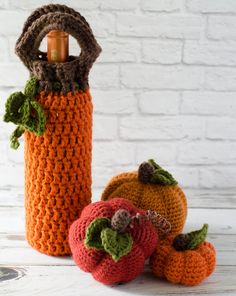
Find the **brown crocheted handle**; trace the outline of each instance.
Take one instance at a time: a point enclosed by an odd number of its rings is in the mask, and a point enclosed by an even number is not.
[[[94,62],[100,53],[101,49],[96,40],[89,25],[83,16],[71,8],[64,5],[50,4],[51,5],[44,6],[34,11],[27,20],[24,26],[23,31],[16,44],[16,53],[21,59],[30,72],[40,80],[50,84],[54,79],[63,82],[79,81],[82,88],[86,88],[88,76],[90,70]],[[39,52],[39,47],[42,40],[50,30],[59,30],[64,31],[73,36],[77,41],[80,46],[81,50],[79,57],[70,57],[68,62],[51,64],[42,59],[46,56]]]

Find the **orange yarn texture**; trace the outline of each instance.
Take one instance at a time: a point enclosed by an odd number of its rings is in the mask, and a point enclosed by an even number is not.
[[[31,246],[41,252],[51,255],[66,255],[71,253],[68,242],[68,230],[73,221],[79,217],[80,213],[85,206],[91,202],[91,161],[92,139],[92,99],[89,90],[70,92],[65,95],[51,92],[47,95],[43,92],[40,92],[36,99],[42,106],[46,113],[47,119],[46,130],[42,137],[37,136],[25,130],[25,197],[26,219],[26,231],[27,239]]]
[[[212,244],[205,241],[199,245],[196,249],[192,250],[181,251],[177,251],[171,246],[172,240],[171,238],[164,240],[160,241],[159,245],[156,250],[153,254],[150,259],[150,266],[154,275],[160,278],[165,278],[169,281],[176,284],[181,284],[191,286],[196,285],[200,283],[214,271],[215,265],[215,250]]]
[[[156,211],[164,217],[170,222],[172,226],[171,233],[173,234],[180,233],[183,228],[186,219],[187,213],[187,203],[184,192],[182,190],[178,185],[172,186],[167,186],[156,184],[145,184],[139,181],[138,178],[137,172],[129,172],[120,174],[112,178],[105,189],[102,195],[102,200],[108,200],[117,196],[125,198],[131,201],[137,207],[146,210],[151,210]]]

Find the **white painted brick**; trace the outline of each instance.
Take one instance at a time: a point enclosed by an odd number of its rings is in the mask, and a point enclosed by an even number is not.
[[[236,16],[209,16],[208,27],[208,31],[207,33],[208,37],[215,39],[231,39],[235,40],[236,38]]]
[[[130,165],[134,163],[134,147],[132,143],[118,142],[107,143],[105,142],[94,142],[93,145],[93,165],[96,166],[101,166],[103,167],[107,166],[126,165]]]
[[[119,70],[118,65],[112,65],[108,64],[102,65],[95,64],[92,68],[90,74],[90,83],[92,88],[106,88],[104,89],[111,88],[117,88],[119,85]]]
[[[236,4],[235,0],[206,0],[187,0],[186,4],[188,9],[193,12],[208,13],[229,13],[236,12]]]
[[[129,10],[133,10],[139,7],[139,0],[128,0],[130,1],[124,0],[118,0],[120,1],[112,0],[107,0],[105,1],[101,1],[101,9],[106,10],[120,10],[124,11]]]
[[[164,167],[164,169],[168,170],[174,177],[177,181],[180,187],[181,185],[182,189],[189,188],[197,188],[199,185],[199,172],[197,168],[187,167],[177,167],[167,166],[169,167]],[[187,198],[189,197],[187,196],[186,196]]]
[[[136,160],[137,166],[143,162],[143,161],[147,161],[149,159],[155,159],[156,162],[160,165],[171,165],[175,164],[176,160],[176,145],[170,142],[169,143],[151,142],[146,142],[144,143],[137,143],[136,150]]]
[[[183,1],[181,0],[142,0],[141,3],[141,8],[142,6],[143,10],[150,11],[169,12],[177,12],[181,9],[183,5]]]
[[[112,116],[107,117],[99,115],[95,115],[93,119],[93,139],[96,140],[112,140],[116,138],[117,136],[118,127],[117,126],[117,119],[114,117],[110,117]]]
[[[201,138],[204,133],[204,121],[200,119],[196,120],[191,117],[180,117],[182,116],[174,117],[163,117],[157,116],[153,117],[143,117],[133,116],[131,117],[125,117],[121,119],[120,124],[120,134],[123,139],[136,140],[149,140],[147,139],[155,140],[159,140],[163,139],[165,140],[182,139],[186,138],[193,139]]]
[[[216,65],[227,65],[231,66],[236,65],[236,42],[223,42],[211,41],[203,42],[192,40],[194,41],[186,41],[184,48],[184,62],[188,64],[195,64]]]
[[[150,41],[146,39],[143,43],[143,47],[142,58],[143,61],[149,63],[173,64],[182,62],[181,61],[182,53],[182,42],[178,40],[154,40]]]
[[[142,64],[144,65],[127,65],[121,66],[121,81],[124,86],[131,88],[136,88],[143,89],[141,88],[160,89],[198,89],[202,87],[203,81],[203,69],[196,67],[172,66],[158,66],[148,65]]]
[[[179,150],[178,159],[179,164],[193,164],[191,165],[202,164],[206,165],[209,164],[236,164],[236,143],[224,142],[226,143],[210,141],[212,142],[195,142],[183,143]]]
[[[10,145],[9,139],[8,138],[7,145],[7,155],[8,163],[20,165],[24,166],[24,135],[22,135],[19,140],[20,144],[20,145],[17,150],[11,148]]]
[[[207,120],[206,131],[206,137],[210,139],[223,139],[227,140],[228,139],[236,140],[236,119],[228,118],[219,118],[215,119],[209,119]]]
[[[100,188],[104,189],[104,188],[108,183],[112,177],[121,173],[124,172],[134,171],[136,169],[134,165],[125,165],[121,166],[117,165],[115,166],[110,167],[98,166],[94,166],[92,167],[93,185],[94,188]],[[99,200],[101,197],[102,196],[99,196]]]
[[[194,114],[215,115],[224,115],[235,116],[236,112],[236,93],[232,92],[187,92],[189,91],[183,93],[181,108],[181,113],[188,114]]]
[[[229,90],[232,91],[236,90],[236,82],[235,84],[236,78],[236,68],[223,68],[215,67],[213,68],[207,68],[206,71],[206,89],[211,90],[221,90],[225,91]]]
[[[156,16],[144,15],[134,15],[120,14],[117,18],[117,31],[118,35],[123,36],[148,37],[158,37],[177,38],[181,38],[198,39],[202,35],[203,31],[203,20],[200,16],[177,15],[160,15]]]
[[[8,39],[9,54],[9,58],[11,62],[19,62],[20,60],[20,58],[16,55],[15,51],[15,47],[18,37],[16,36],[9,36]]]
[[[129,114],[134,112],[135,106],[136,104],[134,95],[132,91],[124,90],[119,90],[103,91],[95,89],[91,90],[93,98],[94,109],[95,113],[99,113],[99,114],[103,113],[108,114]]]
[[[115,19],[114,15],[110,13],[107,13],[95,11],[93,12],[84,12],[83,15],[84,16],[91,27],[96,38],[101,37],[107,37],[110,35],[115,33]]]
[[[8,60],[9,52],[8,43],[6,38],[2,37],[0,37],[0,61],[2,62],[6,62]]]
[[[153,114],[177,114],[179,111],[180,99],[180,95],[178,92],[168,91],[145,91],[147,92],[142,92],[139,96],[139,106],[140,110],[142,113]]]
[[[11,8],[22,9],[28,9],[32,10],[44,5],[48,5],[50,1],[50,3],[67,5],[73,8],[78,10],[83,9],[89,10],[92,9],[96,9],[100,6],[101,0],[79,0],[81,1],[75,0],[49,0],[51,1],[45,0],[36,0],[38,1],[30,0],[23,0],[19,1],[13,0],[9,0]]]
[[[0,22],[1,34],[6,35],[4,36],[14,35],[16,36],[20,35],[21,31],[22,31],[23,25],[28,15],[26,12],[20,11],[15,11],[1,10],[0,13]]]
[[[102,52],[97,61],[102,63],[105,62],[133,62],[137,61],[137,60],[140,55],[140,47],[141,47],[139,42],[130,40],[124,41],[111,41],[111,42],[106,39],[102,39],[104,40],[99,41],[99,43],[102,48]]]
[[[2,166],[3,164],[7,164],[7,149],[8,149],[6,140],[0,140],[0,156],[1,154],[0,161],[0,165]]]
[[[24,185],[24,167],[21,165],[16,165],[9,163],[8,164],[1,166],[0,173],[0,188],[2,189],[7,188],[18,187],[22,188]]]
[[[221,167],[217,168],[205,168],[200,170],[200,186],[204,188],[215,188],[219,189],[228,188],[234,188],[236,187],[235,168],[233,167]]]
[[[28,71],[22,64],[18,63],[14,63],[9,64],[1,64],[0,79],[1,83],[4,87],[8,87],[23,86],[29,77],[29,75]]]
[[[0,8],[7,8],[8,5],[7,0],[0,0]]]

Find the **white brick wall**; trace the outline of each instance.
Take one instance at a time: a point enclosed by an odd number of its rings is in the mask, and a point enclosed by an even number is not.
[[[90,77],[94,106],[93,186],[95,190],[102,188],[113,174],[133,169],[142,161],[152,157],[171,171],[185,188],[202,189],[236,189],[236,0],[230,0],[70,0],[58,0],[50,2],[67,4],[77,9],[86,17],[103,49],[102,54],[92,69]],[[28,76],[27,71],[14,53],[15,42],[21,31],[24,21],[33,9],[51,1],[45,0],[0,0],[0,115],[4,114],[4,105],[7,97],[12,91],[21,90]],[[8,140],[14,125],[4,123],[0,121],[0,188],[23,187],[23,141],[18,151],[10,150]],[[72,41],[71,45],[73,53],[79,52],[76,43]]]

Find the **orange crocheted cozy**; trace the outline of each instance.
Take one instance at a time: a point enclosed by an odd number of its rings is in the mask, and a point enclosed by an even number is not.
[[[187,203],[185,195],[181,188],[177,184],[177,183],[168,172],[159,167],[154,161],[150,160],[150,162],[146,162],[140,165],[138,172],[132,172],[122,173],[112,178],[104,190],[102,196],[102,200],[108,200],[118,196],[131,200],[136,207],[155,211],[167,219],[171,224],[171,233],[174,234],[180,233],[183,228],[187,214]],[[155,166],[158,166],[156,169]]]
[[[39,94],[37,100],[42,105],[48,116],[45,133],[40,137],[27,131],[25,133],[25,197],[26,219],[26,231],[27,239],[33,247],[44,253],[55,255],[65,255],[70,253],[67,237],[69,227],[74,220],[79,216],[81,211],[87,204],[91,202],[91,171],[90,166],[91,162],[92,110],[92,99],[88,90],[86,91],[77,91],[72,94],[71,92],[66,95],[54,93],[47,95],[43,92]]]
[[[18,139],[24,132],[25,144],[25,192],[26,234],[28,242],[37,250],[50,255],[66,255],[71,253],[68,242],[68,231],[72,222],[78,218],[83,208],[91,202],[91,163],[92,141],[92,100],[89,89],[88,76],[90,70],[101,50],[95,39],[91,29],[84,17],[74,10],[64,5],[51,4],[42,7],[33,12],[26,21],[21,35],[16,44],[16,52],[30,72],[30,79],[26,85],[24,92],[16,92],[9,97],[6,106],[5,122],[11,121],[18,125],[11,137],[11,146],[16,149],[19,145]],[[69,56],[66,62],[56,63],[48,63],[46,55],[39,50],[39,45],[48,32],[53,30],[60,30],[72,35],[77,41],[81,48],[79,56]]]

